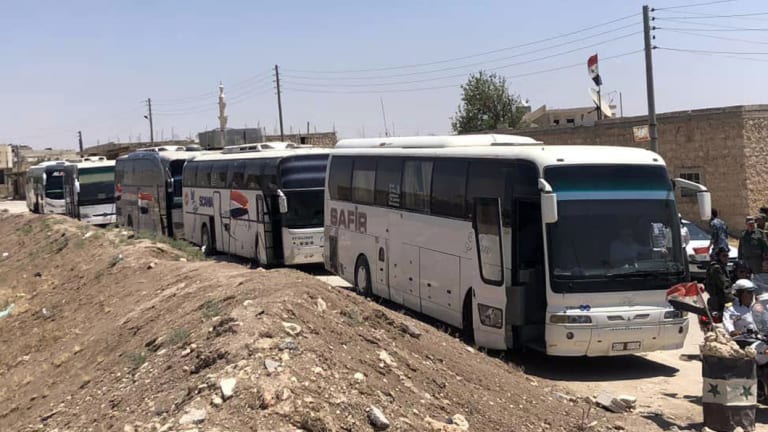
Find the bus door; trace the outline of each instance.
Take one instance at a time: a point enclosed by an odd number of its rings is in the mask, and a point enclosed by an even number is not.
[[[473,278],[472,291],[472,311],[474,334],[475,341],[478,345],[493,349],[506,349],[504,326],[504,310],[506,302],[506,294],[504,286],[504,278],[502,236],[501,201],[497,198],[489,198],[479,197],[474,199],[473,224],[477,262],[477,270]]]
[[[231,244],[229,230],[230,226],[228,220],[225,219],[221,193],[219,190],[213,192],[214,231],[213,235],[216,242],[216,250],[220,252],[228,253],[230,252],[229,247]]]

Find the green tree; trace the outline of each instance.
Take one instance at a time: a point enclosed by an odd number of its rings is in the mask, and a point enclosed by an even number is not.
[[[520,97],[509,92],[506,80],[502,75],[480,71],[476,74],[471,74],[466,83],[462,85],[462,102],[455,115],[451,120],[454,132],[461,134],[485,131],[506,127],[513,128],[520,126],[522,118],[526,111]]]

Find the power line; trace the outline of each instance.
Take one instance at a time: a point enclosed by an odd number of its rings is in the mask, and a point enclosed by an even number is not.
[[[670,10],[688,8],[698,7],[711,5],[716,4],[732,2],[736,0],[716,0],[718,1],[713,1],[694,4],[681,5],[659,8],[654,8],[650,10],[653,12],[657,11]]]
[[[654,30],[670,30],[683,31],[706,32],[720,32],[743,31],[753,31],[757,32],[768,31],[768,28],[711,28],[687,28],[665,27],[654,27]]]
[[[494,71],[527,64],[562,56],[598,46],[601,46],[607,43],[620,40],[626,38],[642,33],[642,31],[640,31],[613,38],[611,40],[603,41],[573,49],[528,60],[484,69],[487,71]],[[316,86],[359,87],[386,86],[409,84],[413,84],[460,77],[465,77],[467,73],[456,74],[406,81],[397,81],[384,83],[352,84],[343,83],[337,84],[329,84],[325,83],[315,84],[310,84]]]
[[[364,90],[335,90],[329,89],[323,90],[319,90],[311,88],[289,87],[282,90],[304,93],[343,94],[374,94],[397,93],[415,92],[451,88],[456,88],[461,86],[461,84],[446,85],[425,87],[406,88],[402,89]],[[529,76],[579,67],[583,67],[585,62],[579,62],[557,67],[545,69],[524,73],[513,75],[508,75],[504,78],[511,79],[520,78]],[[639,53],[644,50],[640,49],[611,56],[602,57],[601,61],[611,60]]]
[[[676,16],[672,19],[683,20],[700,20],[704,19],[725,18],[750,17],[768,15],[768,12],[757,12],[755,13],[738,14],[726,15],[715,15],[703,14],[695,16]],[[663,17],[659,17],[658,20],[666,19]]]
[[[331,76],[317,77],[289,74],[283,74],[284,77],[302,80],[324,81],[329,80],[371,80],[422,75],[461,69],[520,57],[568,45],[579,42],[627,28],[638,26],[635,22],[618,28],[562,43],[519,53],[514,55],[478,62],[431,70],[388,75],[366,76],[341,76]],[[637,34],[641,32],[636,32],[613,38],[588,46],[589,47],[599,44],[608,43]]]
[[[704,37],[714,39],[729,41],[757,44],[764,45],[768,45],[768,41],[761,41],[746,39],[725,37],[692,32],[662,28],[661,30],[669,31],[674,33],[683,34],[700,37]]]
[[[688,52],[697,53],[717,54],[732,55],[736,56],[739,55],[768,55],[768,52],[754,52],[720,51],[706,50],[690,49],[678,48],[658,47],[656,48],[672,51]]]
[[[768,59],[764,58],[758,58],[741,56],[731,55],[718,54],[717,52],[711,52],[700,50],[675,49],[669,48],[657,47],[657,49],[664,51],[669,51],[685,53],[697,55],[702,56],[719,57],[728,58],[739,60],[744,60],[764,63],[768,61]]]
[[[615,23],[623,21],[638,16],[635,14],[631,14],[619,18],[573,31],[566,33],[530,42],[483,52],[475,54],[451,58],[429,62],[387,67],[362,69],[342,70],[305,70],[284,68],[285,71],[290,72],[326,74],[349,73],[374,72],[414,68],[454,62],[460,60],[465,60],[514,49],[522,48],[570,36],[606,26]]]

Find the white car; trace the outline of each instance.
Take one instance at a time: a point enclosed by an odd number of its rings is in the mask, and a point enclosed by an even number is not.
[[[705,273],[708,266],[711,260],[709,256],[709,251],[704,251],[710,245],[710,234],[705,231],[697,225],[690,221],[683,219],[681,222],[683,226],[688,232],[690,240],[685,248],[688,260],[692,267],[692,272],[698,274]],[[738,258],[738,251],[736,247],[731,247],[729,253],[729,263],[728,268],[731,269]],[[699,271],[694,272],[693,267]]]

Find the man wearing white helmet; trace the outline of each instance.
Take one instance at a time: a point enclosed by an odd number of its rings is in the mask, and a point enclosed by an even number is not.
[[[735,299],[724,311],[722,321],[726,331],[732,336],[736,336],[742,334],[748,329],[756,330],[756,327],[751,312],[751,307],[754,301],[755,286],[753,282],[747,279],[738,279],[732,286]]]

